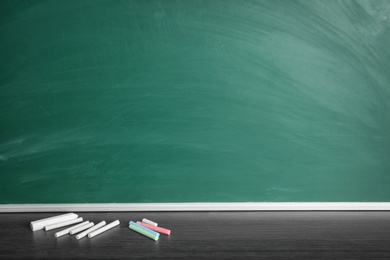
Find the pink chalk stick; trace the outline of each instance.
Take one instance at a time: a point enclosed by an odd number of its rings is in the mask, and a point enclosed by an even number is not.
[[[139,225],[141,225],[145,227],[155,231],[163,234],[170,235],[171,231],[171,230],[159,227],[158,227],[151,225],[138,221],[136,223]]]

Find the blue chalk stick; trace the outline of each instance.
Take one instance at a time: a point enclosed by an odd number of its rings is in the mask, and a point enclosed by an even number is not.
[[[129,225],[133,225],[137,227],[150,233],[155,236],[159,236],[161,234],[150,229],[143,226],[139,225],[132,221],[131,222],[130,220]]]

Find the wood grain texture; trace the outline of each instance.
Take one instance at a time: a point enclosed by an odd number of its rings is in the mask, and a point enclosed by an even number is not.
[[[156,213],[128,213],[79,213],[83,218],[97,223],[102,220],[112,221],[118,218],[121,222],[120,226],[92,239],[84,238],[79,241],[72,236],[65,236],[58,239],[53,238],[56,230],[47,232],[43,231],[32,232],[28,225],[30,221],[55,215],[55,213],[11,214],[0,214],[0,259],[115,259],[130,258],[134,259],[149,258],[178,259],[246,259],[250,258],[257,259],[281,258],[290,259],[390,259],[390,212],[223,212],[215,213],[208,212]],[[172,236],[161,235],[159,242],[155,242],[128,229],[128,221],[139,220],[144,217],[156,221],[161,226],[172,230]]]

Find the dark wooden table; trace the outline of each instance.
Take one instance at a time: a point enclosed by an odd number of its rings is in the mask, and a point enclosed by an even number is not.
[[[390,259],[390,212],[183,212],[169,213],[165,212],[125,213],[121,212],[101,213],[90,213],[77,213],[85,219],[96,223],[105,220],[109,222],[120,219],[121,225],[92,239],[84,238],[78,241],[74,236],[67,235],[58,239],[52,235],[59,230],[32,232],[29,226],[30,221],[60,214],[61,213],[46,213],[0,214],[0,259],[125,259],[156,258],[175,259],[246,259],[250,258],[259,259]],[[171,236],[161,235],[159,241],[155,242],[129,229],[127,224],[131,220],[140,220],[144,217],[156,221],[161,226],[172,230]]]

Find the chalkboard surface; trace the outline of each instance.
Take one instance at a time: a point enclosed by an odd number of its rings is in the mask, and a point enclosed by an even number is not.
[[[260,0],[256,1],[222,0],[100,1],[13,1],[0,1],[0,203],[51,203],[164,202],[386,202],[390,201],[390,1],[332,1]]]

